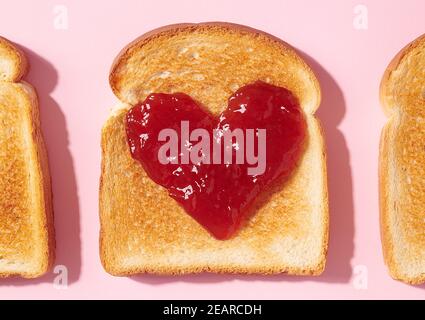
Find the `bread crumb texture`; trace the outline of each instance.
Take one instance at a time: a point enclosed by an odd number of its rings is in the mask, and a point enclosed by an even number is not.
[[[29,191],[28,160],[22,152],[25,147],[27,142],[21,132],[23,124],[26,120],[21,109],[22,103],[17,101],[19,97],[13,90],[9,90],[4,86],[10,86],[10,84],[5,85],[0,83],[0,121],[1,125],[0,136],[0,188],[1,192],[0,211],[0,223],[1,227],[0,232],[0,261],[5,259],[10,261],[20,257],[21,255],[26,256],[31,252],[31,244],[28,240],[31,236],[30,220],[28,218],[30,215],[30,207],[27,202],[30,200]]]

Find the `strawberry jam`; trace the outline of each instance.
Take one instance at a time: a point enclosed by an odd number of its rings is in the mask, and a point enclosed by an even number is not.
[[[287,89],[258,81],[238,89],[229,99],[227,108],[217,117],[211,114],[200,104],[184,93],[165,94],[161,93],[150,94],[144,102],[133,107],[126,115],[126,131],[131,154],[134,159],[139,161],[150,178],[156,183],[166,188],[171,196],[197,221],[217,239],[228,239],[237,231],[241,224],[252,212],[255,208],[256,199],[276,181],[283,182],[297,165],[301,155],[306,134],[306,123],[303,113],[295,96]],[[165,129],[174,134],[164,135]]]

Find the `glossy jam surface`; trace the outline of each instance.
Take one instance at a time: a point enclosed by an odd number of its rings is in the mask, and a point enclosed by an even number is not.
[[[296,166],[303,150],[303,145],[306,135],[306,122],[297,100],[291,92],[284,88],[258,81],[238,89],[229,99],[227,108],[217,117],[209,113],[189,96],[182,93],[169,94],[155,93],[148,96],[145,101],[129,110],[126,119],[127,137],[132,157],[139,161],[151,179],[167,189],[170,195],[195,219],[217,239],[228,239],[237,231],[243,221],[252,213],[255,201],[274,181],[286,178]],[[195,143],[187,141],[180,146],[182,121],[188,121],[190,130],[201,128],[210,133],[210,140],[213,141],[213,129],[232,130],[239,128],[244,132],[248,129],[266,129],[265,170],[262,174],[254,175],[248,174],[248,168],[253,166],[247,162],[236,164],[237,143],[232,146],[233,161],[230,165],[223,160],[224,152],[221,153],[221,164],[192,163],[184,164],[184,160],[173,164],[160,164],[158,153],[164,144],[158,140],[160,131],[165,128],[175,129],[179,137],[179,147],[190,148]],[[260,149],[256,139],[254,150],[257,154]],[[179,160],[183,156],[179,148]],[[211,145],[210,150],[212,155],[213,150]]]

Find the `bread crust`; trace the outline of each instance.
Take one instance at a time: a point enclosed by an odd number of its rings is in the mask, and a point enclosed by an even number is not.
[[[157,28],[148,32],[137,38],[131,42],[121,50],[114,60],[110,70],[109,81],[111,87],[114,93],[121,101],[126,102],[126,99],[122,97],[118,88],[117,87],[118,76],[116,71],[130,53],[133,48],[141,47],[146,43],[163,34],[175,35],[184,30],[193,30],[201,28],[220,28],[265,36],[267,38],[282,47],[289,50],[295,60],[297,60],[309,74],[312,83],[316,92],[317,101],[313,105],[312,110],[306,110],[313,115],[321,103],[321,92],[319,82],[311,69],[306,62],[297,55],[293,47],[281,39],[263,31],[243,25],[225,22],[217,22],[192,23],[187,23],[173,24]]]
[[[394,279],[415,285],[425,282],[425,269],[417,270],[414,276],[408,270],[413,262],[409,259],[420,259],[414,257],[417,244],[412,242],[404,242],[405,250],[410,257],[397,257],[396,248],[396,242],[403,242],[401,232],[396,232],[394,219],[402,213],[409,214],[398,202],[401,195],[397,192],[391,191],[396,188],[401,189],[406,188],[405,183],[396,173],[403,165],[399,157],[396,153],[400,151],[394,142],[398,137],[404,135],[400,128],[401,124],[416,116],[420,117],[420,114],[415,114],[411,109],[407,109],[409,105],[420,99],[412,94],[408,88],[410,79],[403,75],[400,79],[403,83],[395,83],[394,78],[399,77],[398,73],[406,60],[412,58],[412,54],[425,43],[425,33],[404,47],[391,61],[383,75],[380,86],[380,99],[383,110],[389,119],[381,133],[379,159],[380,216],[381,242],[384,259],[390,274]],[[403,232],[409,233],[409,224],[403,224],[401,228],[404,228]],[[425,89],[425,79],[420,79],[421,82]],[[397,90],[403,86],[401,93]],[[412,179],[420,179],[420,177],[412,177]]]
[[[2,56],[10,61],[13,67],[11,72],[5,73],[0,70],[0,80],[14,82],[18,82],[26,73],[28,69],[28,63],[26,58],[23,52],[6,39],[0,36],[0,56]]]
[[[387,116],[391,116],[392,112],[390,111],[395,107],[393,93],[389,90],[391,89],[389,84],[392,73],[397,70],[404,58],[410,54],[413,51],[421,44],[425,41],[425,33],[400,50],[398,54],[392,59],[385,71],[381,80],[380,87],[380,96],[381,105],[384,111]]]
[[[196,24],[178,24],[162,27],[149,32],[134,40],[122,50],[115,59],[111,69],[109,80],[112,90],[122,103],[118,111],[114,112],[105,124],[102,130],[102,157],[99,204],[100,210],[100,257],[103,266],[108,273],[117,276],[127,276],[140,273],[152,273],[162,275],[175,275],[204,272],[246,274],[267,274],[284,273],[296,275],[319,275],[324,271],[328,242],[329,220],[326,163],[326,154],[321,126],[313,115],[319,106],[321,97],[319,84],[313,72],[307,65],[295,52],[293,48],[283,41],[264,32],[248,27],[236,24],[216,22]],[[146,44],[162,36],[172,37],[177,35],[181,32],[189,32],[208,28],[241,32],[262,37],[278,45],[280,49],[290,56],[294,63],[308,75],[305,80],[308,84],[312,97],[310,103],[301,105],[311,121],[311,129],[314,134],[314,143],[319,151],[315,153],[316,161],[322,165],[319,188],[321,189],[320,208],[314,208],[323,214],[322,226],[323,230],[320,237],[320,255],[314,263],[304,267],[297,267],[272,262],[267,265],[263,263],[252,263],[244,264],[223,260],[219,263],[193,263],[180,265],[163,263],[136,263],[130,266],[124,266],[121,260],[128,258],[124,253],[113,253],[114,249],[112,247],[121,245],[120,240],[115,238],[111,229],[111,209],[112,194],[122,191],[118,186],[117,190],[111,190],[115,173],[109,173],[110,167],[116,167],[119,157],[124,162],[123,166],[129,170],[129,175],[142,173],[138,164],[131,159],[126,146],[123,120],[126,112],[132,104],[120,90],[119,83],[122,79],[120,72],[124,67],[126,60],[132,56],[136,50],[141,48]],[[206,241],[205,246],[217,247],[217,243],[209,239],[201,238],[199,242]],[[189,228],[199,228],[184,214],[180,219],[186,219],[184,223],[191,223]],[[122,202],[122,195],[118,194],[113,202]],[[128,228],[129,233],[137,231],[131,224]],[[172,202],[170,198],[166,200],[159,198],[155,202],[167,201]],[[142,190],[140,196],[146,193],[151,191]],[[202,237],[204,237],[206,232],[202,230]],[[123,184],[132,184],[131,180]],[[115,178],[121,180],[120,176]],[[129,202],[128,206],[133,207]]]
[[[8,70],[8,74],[0,80],[1,90],[8,91],[7,96],[13,98],[19,108],[23,120],[16,123],[16,130],[21,130],[19,126],[23,123],[28,123],[28,134],[25,130],[20,133],[27,142],[27,148],[16,151],[23,154],[28,172],[21,172],[19,168],[17,173],[10,173],[19,176],[29,176],[29,184],[26,191],[19,190],[20,185],[10,186],[11,190],[5,191],[0,195],[0,201],[9,201],[10,197],[16,197],[23,192],[29,195],[29,200],[21,199],[23,212],[28,212],[30,216],[19,216],[22,221],[31,221],[24,223],[17,219],[14,223],[20,224],[19,233],[14,235],[14,241],[31,242],[31,251],[14,252],[15,259],[10,263],[25,264],[25,268],[5,271],[0,263],[0,277],[20,276],[24,278],[36,278],[47,272],[53,264],[55,255],[55,246],[54,227],[50,177],[47,154],[40,126],[38,101],[36,93],[32,86],[23,81],[19,81],[26,73],[28,64],[24,54],[6,39],[0,37],[0,59],[9,59],[13,68]],[[11,112],[6,108],[14,108],[6,99],[4,112]],[[0,228],[6,227],[1,224],[9,221],[0,219]],[[32,239],[25,238],[28,234]],[[25,234],[20,233],[25,229]],[[16,155],[17,159],[22,155]]]

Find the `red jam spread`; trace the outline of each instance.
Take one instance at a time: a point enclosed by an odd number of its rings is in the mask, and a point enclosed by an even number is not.
[[[195,219],[217,239],[228,239],[237,231],[241,224],[255,209],[256,199],[275,181],[285,179],[297,165],[303,150],[303,145],[306,135],[306,124],[304,116],[297,99],[289,90],[259,81],[238,89],[229,99],[227,108],[218,116],[212,115],[200,104],[184,93],[165,94],[161,93],[150,94],[143,103],[136,105],[127,113],[126,120],[127,137],[132,157],[139,161],[150,178],[156,183],[166,188],[171,196]],[[168,129],[167,133],[174,132],[174,136],[165,134],[163,129]]]

